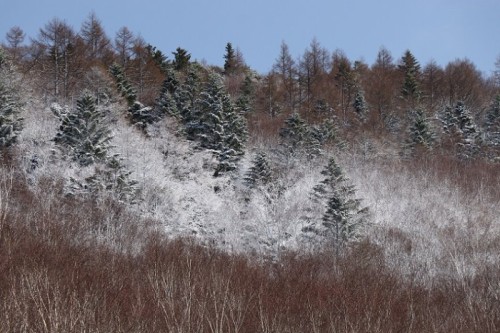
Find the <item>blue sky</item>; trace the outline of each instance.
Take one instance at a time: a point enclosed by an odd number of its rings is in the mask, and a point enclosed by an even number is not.
[[[205,60],[208,64],[222,65],[225,44],[230,42],[241,51],[248,65],[262,73],[269,71],[278,55],[281,42],[286,41],[294,58],[300,56],[315,37],[329,52],[341,48],[351,60],[362,59],[371,65],[382,45],[398,60],[406,49],[410,49],[423,66],[433,58],[441,67],[458,58],[469,58],[485,75],[490,75],[500,51],[500,0],[494,0],[316,0],[174,0],[89,0],[83,1],[61,0],[17,0],[4,3],[0,12],[0,40],[4,41],[6,32],[14,25],[20,26],[29,37],[36,38],[40,28],[55,17],[64,20],[76,30],[80,29],[82,23],[94,10],[112,40],[120,27],[125,26],[168,55],[179,46],[188,50],[194,59]]]

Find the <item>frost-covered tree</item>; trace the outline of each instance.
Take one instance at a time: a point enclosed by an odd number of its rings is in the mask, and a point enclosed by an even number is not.
[[[137,99],[137,94],[130,83],[126,78],[122,67],[115,63],[110,66],[110,74],[114,77],[116,84],[118,90],[121,96],[125,98],[129,106],[132,106]]]
[[[104,121],[104,114],[97,109],[94,97],[86,92],[76,103],[76,108],[72,110],[65,110],[57,105],[53,105],[52,110],[59,119],[60,123],[59,129],[54,139],[54,141],[61,150],[81,166],[86,166],[97,162],[106,160],[110,146],[111,133]]]
[[[94,197],[105,195],[110,196],[115,199],[122,202],[132,203],[137,199],[138,195],[137,182],[131,178],[131,172],[127,171],[119,157],[116,155],[110,158],[104,163],[96,165],[95,173],[91,176],[86,178],[82,181],[72,178],[71,179],[72,184],[71,189],[71,194],[88,194]]]
[[[20,116],[20,103],[17,96],[13,92],[11,87],[7,87],[11,82],[9,77],[12,70],[11,66],[3,50],[0,47],[0,148],[4,148],[9,147],[17,141],[17,138],[23,127],[23,120]]]
[[[356,90],[354,98],[353,107],[354,110],[358,118],[361,122],[365,122],[367,117],[368,110],[368,106],[366,101],[365,98],[363,90],[359,87],[357,87]]]
[[[246,75],[244,80],[240,89],[240,94],[236,102],[236,106],[239,112],[243,114],[247,114],[253,112],[252,106],[252,102],[254,93],[254,89],[252,80],[250,76]]]
[[[201,93],[189,115],[190,119],[185,126],[185,131],[189,139],[198,141],[201,147],[212,151],[218,162],[215,173],[216,176],[224,172],[236,169],[236,163],[244,153],[244,143],[247,137],[246,123],[244,118],[236,111],[234,106],[225,90],[221,76],[212,72],[209,76],[207,84]]]
[[[159,107],[161,113],[176,117],[180,116],[180,111],[178,107],[178,89],[180,84],[175,73],[172,69],[168,68],[166,71],[166,76],[163,82],[161,90],[160,95],[157,101],[157,107]]]
[[[337,250],[359,236],[361,227],[368,221],[368,207],[362,208],[360,199],[355,198],[355,187],[351,184],[333,157],[330,158],[327,166],[321,173],[325,178],[317,185],[313,189],[312,197],[314,201],[322,205],[325,210],[322,219],[321,224],[307,229],[324,235],[331,240],[334,246]]]
[[[405,147],[407,151],[411,154],[417,151],[426,150],[430,150],[434,144],[435,140],[435,134],[431,127],[430,123],[422,110],[419,109],[414,112],[413,121],[409,129],[409,137],[407,141]]]
[[[500,95],[497,95],[494,100],[491,104],[486,114],[485,123],[486,141],[488,145],[498,147],[496,146],[500,146]]]
[[[126,99],[128,106],[128,116],[132,124],[145,131],[148,124],[151,124],[161,119],[161,113],[150,106],[146,106],[137,100],[137,93],[126,77],[122,68],[116,64],[110,66],[110,74],[114,77],[118,91]]]
[[[307,136],[309,131],[308,126],[306,123],[298,113],[293,113],[285,120],[284,127],[280,129],[279,133],[282,143],[290,153],[296,152],[298,147],[303,145]]]
[[[443,124],[443,130],[449,137],[451,142],[457,146],[457,154],[462,158],[468,159],[473,157],[479,153],[482,142],[480,132],[469,110],[463,102],[459,100],[453,108],[450,107],[446,107],[442,115],[441,120]]]
[[[254,188],[260,185],[264,185],[268,183],[271,179],[272,173],[269,161],[267,155],[261,151],[256,154],[252,162],[252,165],[246,174],[244,179],[246,183],[250,188]]]

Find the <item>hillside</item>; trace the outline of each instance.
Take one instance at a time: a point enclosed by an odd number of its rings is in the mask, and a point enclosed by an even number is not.
[[[397,65],[381,50],[380,62],[369,66],[334,53],[331,63],[306,62],[324,51],[315,40],[298,67],[287,62],[286,49],[282,47],[281,65],[267,75],[254,72],[227,44],[224,69],[191,61],[187,51],[178,47],[172,61],[145,42],[125,59],[110,47],[91,54],[85,53],[85,31],[66,35],[72,43],[17,49],[7,46],[0,51],[0,134],[1,141],[0,204],[0,332],[167,331],[190,332],[332,332],[449,331],[490,332],[500,331],[500,249],[499,86],[493,79],[479,76],[470,61],[454,61],[445,69],[433,68],[443,79],[433,82],[408,50]],[[64,49],[59,58],[52,57],[57,47]]]

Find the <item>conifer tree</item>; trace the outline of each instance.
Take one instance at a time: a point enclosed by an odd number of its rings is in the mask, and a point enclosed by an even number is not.
[[[173,56],[174,54],[174,59],[173,63],[174,69],[178,71],[182,71],[186,69],[189,65],[191,56],[188,52],[188,51],[182,48],[178,47],[175,52],[172,52]]]
[[[408,102],[409,102],[411,106],[415,106],[419,102],[421,95],[419,84],[420,66],[418,62],[411,52],[408,49],[403,56],[401,60],[401,65],[399,65],[399,70],[403,73],[404,77],[403,86],[402,84],[401,93],[402,97]]]
[[[354,110],[359,120],[364,123],[366,121],[368,110],[367,102],[366,102],[363,90],[357,86],[354,98],[353,107]]]
[[[250,188],[254,188],[260,185],[264,185],[268,183],[271,179],[271,170],[269,162],[267,156],[264,152],[258,152],[255,156],[252,162],[252,166],[251,167],[246,174],[245,181]]]
[[[133,106],[133,105],[137,99],[137,94],[130,83],[126,78],[123,69],[118,64],[114,63],[110,68],[110,73],[114,78],[116,82],[117,88],[121,95],[125,98],[127,102],[129,107]]]
[[[161,89],[160,95],[158,99],[157,104],[162,114],[167,114],[176,117],[180,116],[180,111],[177,104],[178,96],[177,96],[180,83],[179,82],[174,71],[170,69],[166,69],[166,76]]]
[[[488,145],[497,147],[500,146],[500,95],[497,95],[494,100],[491,104],[486,114],[485,121],[486,140]]]
[[[457,146],[457,152],[460,157],[467,159],[471,158],[478,154],[482,141],[481,136],[477,127],[469,110],[462,101],[458,101],[454,107],[446,107],[442,116],[443,129],[446,134],[450,137],[452,142]]]
[[[239,112],[243,114],[247,114],[252,112],[252,103],[254,91],[253,86],[252,80],[250,76],[246,75],[241,87],[239,96],[236,102],[236,106]]]
[[[333,156],[329,161],[327,167],[321,172],[325,177],[313,190],[313,200],[325,206],[325,211],[322,218],[320,232],[332,240],[332,242],[337,251],[349,242],[356,239],[359,234],[361,227],[367,222],[368,216],[368,208],[361,208],[361,200],[355,198],[355,190],[354,186],[350,184],[348,179],[337,164]]]
[[[4,148],[9,147],[17,141],[17,138],[23,127],[23,119],[19,115],[19,105],[14,101],[12,97],[8,91],[0,81],[0,148]]]
[[[413,122],[409,129],[409,139],[407,140],[406,147],[412,154],[417,150],[431,150],[435,140],[435,135],[423,111],[419,109],[414,113]]]
[[[305,121],[301,117],[298,113],[294,113],[285,120],[284,127],[280,130],[279,134],[282,140],[282,144],[285,146],[289,153],[293,153],[297,151],[297,149],[304,144],[305,140],[308,135],[308,127]]]
[[[85,178],[82,182],[71,177],[72,186],[71,190],[73,194],[81,193],[84,194],[88,194],[95,198],[104,194],[109,195],[120,202],[134,203],[138,195],[137,182],[131,178],[131,172],[127,171],[119,157],[115,155],[105,161],[106,162],[96,166],[95,172],[92,176]]]
[[[231,43],[227,42],[225,50],[226,52],[224,56],[225,61],[224,64],[224,72],[227,76],[228,75],[234,72],[236,65],[236,55]]]
[[[63,152],[68,154],[77,163],[82,166],[87,166],[99,161],[104,161],[107,157],[108,151],[110,147],[111,133],[104,122],[104,114],[97,110],[94,98],[89,93],[85,93],[77,102],[76,109],[65,112],[59,107],[54,106],[52,110],[60,120],[61,124],[54,140],[54,141]]]

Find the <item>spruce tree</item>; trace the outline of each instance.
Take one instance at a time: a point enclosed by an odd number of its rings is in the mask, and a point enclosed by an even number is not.
[[[231,43],[227,42],[225,50],[226,52],[224,56],[225,61],[224,64],[224,72],[227,76],[228,75],[234,72],[236,65],[236,55]]]
[[[304,145],[304,143],[308,135],[309,130],[307,124],[301,117],[298,113],[294,113],[285,120],[284,127],[280,130],[279,134],[281,138],[283,146],[287,149],[288,153],[292,154],[296,153],[298,148]]]
[[[494,100],[491,104],[486,114],[485,121],[486,140],[488,145],[496,147],[500,146],[500,95],[497,95]]]
[[[129,107],[133,106],[133,105],[137,99],[137,94],[130,83],[126,78],[122,67],[115,63],[110,66],[110,73],[114,78],[119,92],[121,96],[125,98],[127,102]]]
[[[23,119],[19,115],[19,105],[13,99],[11,95],[0,81],[0,148],[5,148],[9,147],[17,141],[17,138],[23,127]]]
[[[166,76],[163,82],[161,90],[160,95],[157,101],[157,106],[160,110],[160,114],[167,114],[171,116],[178,117],[180,116],[180,111],[177,104],[178,96],[178,89],[180,84],[175,73],[172,69],[166,69]]]
[[[406,148],[412,153],[423,150],[431,150],[435,140],[435,135],[423,111],[420,109],[414,112],[414,117],[413,122],[409,129],[409,137],[406,143]]]
[[[9,147],[17,142],[17,138],[23,127],[23,120],[19,115],[21,106],[19,100],[19,96],[17,95],[12,87],[12,76],[14,76],[14,70],[2,48],[0,46],[0,149]]]
[[[364,123],[366,120],[368,111],[368,107],[365,99],[363,90],[357,86],[356,90],[353,104],[353,108],[360,122]]]
[[[107,157],[108,151],[110,147],[111,133],[104,121],[104,114],[97,110],[94,97],[90,93],[85,93],[76,103],[76,109],[65,112],[60,109],[62,108],[53,107],[53,111],[60,120],[60,125],[54,141],[62,151],[70,156],[76,162],[82,166],[87,166],[99,161],[104,161]]]
[[[354,186],[350,184],[348,179],[337,164],[333,156],[329,161],[327,167],[321,172],[325,177],[313,190],[313,200],[325,206],[325,211],[322,218],[322,222],[319,231],[329,238],[337,251],[349,242],[357,238],[361,228],[367,221],[368,217],[368,208],[362,208],[360,199],[355,198],[355,190]]]
[[[260,185],[264,185],[268,183],[271,179],[271,170],[269,162],[267,156],[264,152],[258,152],[255,156],[252,162],[252,166],[248,171],[245,176],[245,181],[250,188],[254,188]]]
[[[188,51],[182,48],[178,47],[175,52],[172,52],[173,56],[174,54],[174,59],[173,63],[174,69],[178,71],[182,71],[189,67],[191,55],[188,52]]]
[[[402,97],[408,102],[409,102],[411,106],[415,106],[419,101],[421,96],[421,92],[419,84],[420,70],[420,66],[418,62],[411,52],[408,49],[403,56],[401,60],[401,64],[399,66],[399,70],[403,73],[404,77],[403,86],[402,84],[401,93]]]

